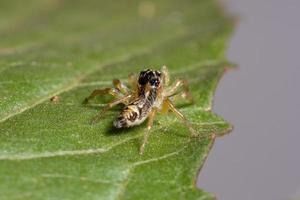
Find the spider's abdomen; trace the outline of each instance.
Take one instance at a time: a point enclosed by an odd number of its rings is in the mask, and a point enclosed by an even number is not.
[[[114,126],[117,128],[129,127],[141,124],[149,115],[156,101],[157,95],[157,90],[155,89],[149,90],[151,91],[146,92],[143,90],[140,91],[140,94],[138,98],[124,108],[121,112],[118,117],[114,122]]]
[[[123,109],[116,120],[114,121],[114,125],[116,128],[120,128],[129,127],[141,124],[147,117],[148,115],[148,113],[141,113],[141,109],[139,109],[138,105],[132,104],[130,104]]]

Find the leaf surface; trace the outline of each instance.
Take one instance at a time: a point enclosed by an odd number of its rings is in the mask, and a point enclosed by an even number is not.
[[[2,1],[0,7],[0,96],[0,199],[214,199],[213,195],[195,188],[195,181],[198,170],[203,164],[215,140],[209,136],[213,133],[219,136],[231,131],[231,125],[218,116],[211,112],[213,94],[227,64],[224,54],[226,41],[231,29],[230,19],[221,12],[215,2],[209,0],[193,1],[168,0],[164,1],[88,1],[47,1],[29,0],[25,6],[13,1]],[[118,77],[125,82],[129,73],[136,73],[145,68],[159,69],[163,64],[168,66],[172,77],[184,78],[188,80],[196,104],[191,105],[178,102],[179,108],[204,138],[190,138],[188,129],[172,115],[160,115],[156,118],[151,136],[144,155],[140,156],[138,151],[145,125],[119,131],[112,129],[112,122],[121,107],[111,110],[101,122],[95,125],[89,124],[90,119],[98,113],[102,106],[109,98],[96,99],[91,106],[83,106],[81,102],[93,89],[111,86],[111,80]],[[53,95],[58,95],[59,101],[55,103],[49,100]]]

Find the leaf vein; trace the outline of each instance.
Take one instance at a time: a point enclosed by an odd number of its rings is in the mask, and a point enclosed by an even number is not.
[[[1,123],[16,115],[20,114],[29,109],[34,107],[39,104],[52,97],[52,96],[60,94],[60,93],[68,91],[74,88],[79,85],[80,81],[90,74],[100,69],[105,66],[113,64],[113,63],[124,62],[131,59],[132,58],[141,54],[145,54],[145,53],[150,51],[152,49],[148,48],[146,51],[145,48],[143,48],[136,51],[139,53],[133,53],[124,55],[113,61],[108,62],[94,68],[93,68],[79,78],[75,78],[69,85],[62,87],[49,95],[47,95],[32,103],[29,103],[29,105],[14,112],[9,113],[5,115],[1,120],[0,118],[0,123]]]
[[[85,177],[82,176],[78,177],[70,175],[60,174],[42,174],[41,177],[46,178],[59,178],[66,179],[77,180],[85,182],[99,183],[102,184],[112,184],[117,185],[120,183],[105,180],[101,179],[92,179]]]
[[[47,152],[32,154],[22,154],[6,155],[2,155],[0,156],[0,160],[25,160],[38,159],[45,158],[58,157],[67,156],[86,155],[91,154],[104,153],[109,151],[115,147],[123,144],[131,140],[133,140],[140,137],[140,135],[136,135],[132,137],[131,137],[116,143],[112,145],[105,148],[88,149],[78,150],[65,150],[61,151]]]
[[[169,153],[159,157],[153,158],[146,160],[136,162],[131,165],[128,171],[127,176],[126,175],[124,182],[123,180],[123,184],[121,184],[117,192],[117,199],[122,199],[123,195],[124,196],[126,188],[132,175],[132,172],[136,167],[153,162],[155,162],[160,160],[167,159],[168,158],[176,155],[183,151],[183,150],[187,148],[188,144],[187,144],[178,150],[171,153]]]

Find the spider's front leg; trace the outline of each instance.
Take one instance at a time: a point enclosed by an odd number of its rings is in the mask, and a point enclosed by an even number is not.
[[[120,94],[120,92],[114,88],[105,88],[103,89],[98,89],[94,90],[88,97],[87,96],[83,102],[83,104],[87,104],[90,100],[95,98],[97,96],[109,94],[115,97],[118,97]]]
[[[97,96],[99,96],[109,94],[116,98],[118,98],[128,94],[129,93],[129,89],[119,80],[118,79],[114,79],[113,82],[114,88],[110,88],[98,89],[94,90],[87,98],[86,97],[83,103],[86,104],[92,99],[93,99]]]
[[[132,91],[136,91],[137,89],[138,76],[136,74],[132,73],[128,75],[128,86],[130,87]]]
[[[114,87],[121,93],[124,95],[126,95],[130,93],[130,89],[118,79],[114,79],[113,82]]]
[[[89,102],[89,101],[97,96],[109,94],[116,98],[105,106],[99,113],[99,114],[92,119],[92,123],[94,123],[101,119],[107,111],[108,110],[116,105],[121,103],[128,104],[132,96],[132,95],[129,89],[123,84],[122,84],[120,80],[116,79],[114,79],[113,82],[114,88],[110,88],[98,89],[94,90],[87,98],[86,97],[83,103],[85,104]]]
[[[166,66],[164,65],[161,70],[162,74],[162,78],[164,85],[164,86],[168,86],[170,81],[169,71],[168,70]]]

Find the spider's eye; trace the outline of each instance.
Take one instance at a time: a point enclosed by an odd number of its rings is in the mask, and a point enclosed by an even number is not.
[[[140,85],[144,85],[148,82],[147,81],[144,77],[140,77],[138,81],[138,82]]]
[[[149,82],[152,86],[156,84],[157,80],[155,79],[151,79]]]

